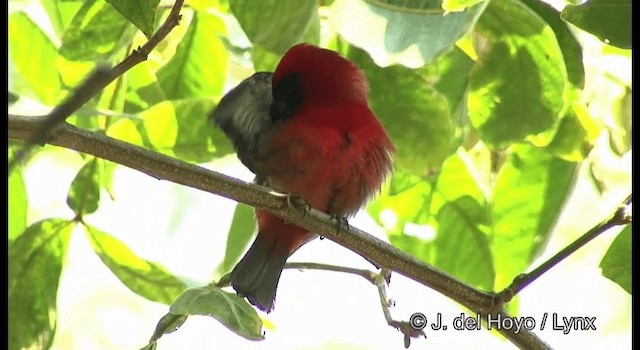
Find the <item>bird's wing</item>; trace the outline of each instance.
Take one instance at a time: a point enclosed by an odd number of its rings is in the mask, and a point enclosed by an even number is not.
[[[256,174],[254,163],[259,140],[274,124],[269,115],[269,111],[272,100],[272,89],[271,84],[273,73],[267,72],[258,72],[243,81],[236,87],[227,93],[220,101],[217,106],[209,115],[209,119],[219,126],[231,140],[241,162]]]

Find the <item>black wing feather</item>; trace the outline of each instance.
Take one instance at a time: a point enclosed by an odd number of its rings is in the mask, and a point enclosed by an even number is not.
[[[275,124],[269,115],[270,106],[273,98],[271,84],[273,73],[267,72],[258,72],[243,81],[236,87],[227,93],[220,101],[217,106],[209,115],[209,119],[219,126],[231,140],[241,162],[256,174],[254,157],[257,153],[259,139]]]

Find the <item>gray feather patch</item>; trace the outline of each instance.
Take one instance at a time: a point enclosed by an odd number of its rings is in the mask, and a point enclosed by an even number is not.
[[[259,140],[274,124],[269,115],[269,111],[272,100],[272,88],[271,83],[273,74],[269,72],[258,72],[243,81],[236,87],[227,93],[220,101],[217,106],[209,115],[209,119],[219,126],[231,140],[241,162],[255,173],[253,156],[256,154]]]

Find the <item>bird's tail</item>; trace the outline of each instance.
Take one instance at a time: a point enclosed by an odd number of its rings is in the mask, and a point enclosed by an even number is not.
[[[249,302],[268,314],[273,308],[277,286],[285,263],[290,254],[289,249],[289,242],[283,239],[278,239],[273,235],[263,234],[259,232],[255,240],[249,250],[236,266],[231,273],[231,284],[238,294],[246,297]]]

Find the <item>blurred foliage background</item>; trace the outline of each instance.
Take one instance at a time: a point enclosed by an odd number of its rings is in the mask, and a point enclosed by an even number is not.
[[[142,62],[107,87],[68,119],[71,124],[210,168],[233,160],[230,142],[206,120],[208,113],[225,92],[255,71],[273,70],[286,49],[301,41],[333,49],[355,62],[366,73],[370,86],[369,102],[398,149],[393,176],[366,210],[389,242],[481,290],[496,291],[508,286],[515,276],[530,269],[554,235],[564,235],[555,228],[560,217],[579,234],[608,217],[631,191],[631,0],[590,0],[584,3],[530,0],[318,0],[186,0],[179,26]],[[9,173],[9,349],[47,349],[53,344],[56,332],[58,285],[65,271],[69,242],[74,235],[85,235],[94,253],[127,288],[150,301],[170,305],[180,296],[170,309],[181,314],[209,314],[248,339],[261,337],[261,318],[242,300],[218,290],[179,296],[193,281],[166,267],[161,258],[147,259],[129,243],[114,221],[95,220],[107,202],[119,204],[113,188],[118,164],[45,145]],[[8,28],[9,114],[43,115],[67,96],[99,64],[117,64],[149,38],[166,17],[173,3],[156,0],[29,0],[9,0]],[[214,281],[231,269],[253,237],[253,210],[241,204],[231,213],[219,216],[219,231],[229,227],[223,254],[209,261],[208,281]],[[46,211],[33,206],[34,198],[50,188],[27,180],[37,168],[45,179],[58,171],[33,165],[43,158],[75,157],[70,167],[76,175],[65,190],[57,189],[57,204],[68,209]],[[602,275],[631,294],[631,229],[627,226],[612,243],[600,264]],[[169,214],[173,221],[162,234],[175,234],[193,202],[182,196]],[[593,191],[591,210],[576,212],[566,204],[586,191]],[[245,309],[248,316],[218,314],[210,305],[230,305]],[[9,159],[24,144],[9,140]],[[516,315],[518,299],[508,305]]]

